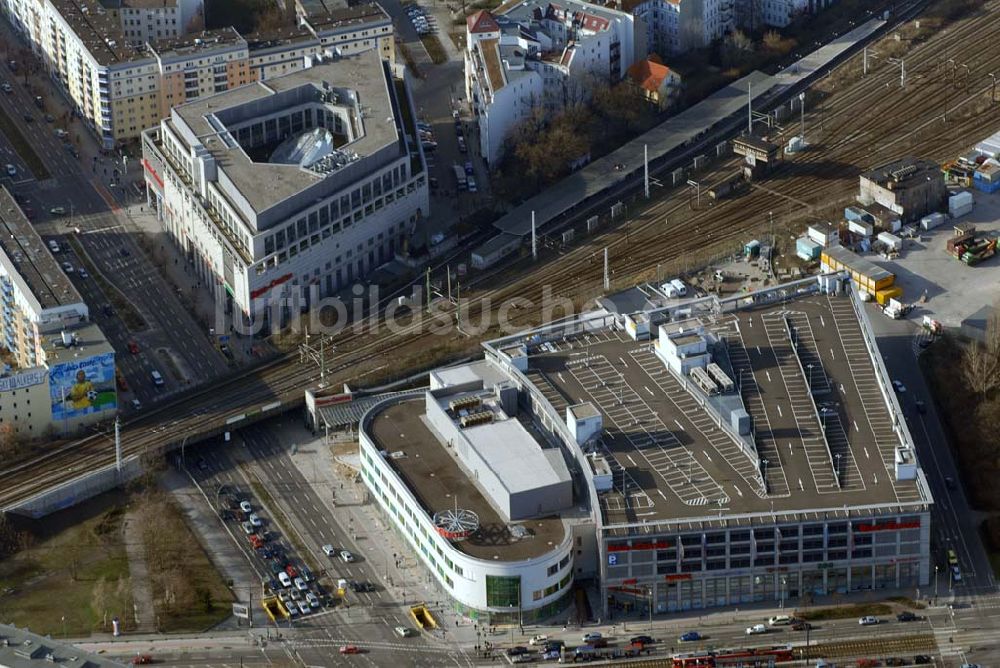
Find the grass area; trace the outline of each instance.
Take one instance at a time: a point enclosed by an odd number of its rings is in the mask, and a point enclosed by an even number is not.
[[[924,609],[926,606],[922,603],[913,600],[908,597],[902,596],[895,596],[885,599],[888,601],[892,602],[910,609]]]
[[[0,562],[0,616],[5,622],[55,637],[88,635],[94,632],[111,631],[111,619],[116,616],[125,621],[125,628],[130,629],[131,589],[127,557],[122,537],[123,508],[119,493],[103,495],[71,509],[46,517],[43,522],[28,525],[25,535],[34,537],[34,543]]]
[[[145,547],[159,630],[164,632],[205,631],[229,617],[231,613],[232,593],[193,532],[189,528],[179,508],[164,494],[156,492],[141,498],[136,514],[142,521],[142,539]]]
[[[412,54],[406,44],[402,42],[398,42],[397,45],[401,54],[403,57],[407,68],[415,78],[423,78],[422,74],[417,66]]]
[[[806,610],[796,610],[795,617],[810,621],[818,621],[839,619],[858,618],[864,616],[884,616],[892,614],[892,609],[889,605],[881,603],[864,603],[844,606]]]
[[[50,178],[50,174],[38,155],[27,141],[17,126],[4,110],[0,108],[0,133],[4,134],[16,152],[22,159],[33,174],[37,180],[44,180]]]
[[[444,48],[436,34],[425,34],[419,37],[433,63],[437,65],[445,63],[448,59],[447,54]]]
[[[991,524],[994,524],[999,518],[995,516],[981,522],[978,529],[992,569],[995,576],[1000,578],[1000,552],[997,548],[993,537],[994,533],[991,529]]]
[[[128,329],[133,332],[138,332],[147,329],[147,324],[141,315],[121,292],[121,291],[107,280],[90,259],[88,254],[84,250],[78,240],[73,235],[67,235],[68,242],[73,248],[75,254],[90,276],[98,285]]]
[[[466,44],[465,42],[466,36],[465,32],[457,31],[449,31],[448,33],[449,37],[452,41],[456,49],[463,52],[466,48]]]

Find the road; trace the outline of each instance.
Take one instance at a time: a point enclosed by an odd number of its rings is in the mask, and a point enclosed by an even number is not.
[[[222,485],[251,490],[251,480],[257,482],[273,496],[265,502],[251,496],[251,502],[261,506],[261,513],[288,547],[288,554],[295,561],[306,561],[327,591],[332,591],[338,578],[375,584],[375,592],[348,592],[342,604],[282,625],[281,632],[288,635],[289,646],[309,665],[330,665],[330,653],[346,643],[365,647],[366,653],[352,659],[371,665],[441,665],[446,656],[464,657],[463,651],[446,639],[423,635],[402,639],[394,631],[396,626],[414,627],[404,602],[395,598],[384,577],[387,563],[370,555],[382,552],[383,545],[376,540],[365,541],[351,524],[340,526],[320,495],[329,493],[328,481],[308,480],[291,461],[287,443],[281,443],[279,424],[268,424],[257,428],[247,429],[231,443],[201,450],[198,455],[186,457],[187,466],[209,496]],[[320,548],[331,543],[337,550],[350,549],[357,560],[349,564],[325,555]],[[247,559],[258,572],[267,570],[264,562],[250,553],[237,534],[236,539]],[[265,619],[258,607],[258,619]]]
[[[30,77],[31,91],[24,86],[24,77],[12,75],[5,62],[0,70],[12,87],[11,93],[0,93],[0,104],[51,172],[51,178],[41,181],[29,177],[29,171],[18,161],[19,180],[12,185],[15,193],[22,197],[33,214],[36,227],[46,240],[55,238],[66,251],[57,260],[68,261],[77,269],[83,264],[68,251],[67,236],[73,235],[107,281],[123,295],[144,318],[149,328],[141,332],[130,332],[120,318],[106,315],[101,308],[110,301],[93,277],[82,279],[77,272],[70,276],[119,355],[119,363],[135,394],[125,394],[123,403],[134,397],[147,404],[196,384],[217,378],[230,371],[225,357],[212,345],[204,326],[198,324],[136,241],[136,229],[119,209],[121,202],[135,197],[130,178],[124,181],[125,188],[119,186],[114,174],[129,172],[116,156],[100,155],[93,138],[75,118],[67,129],[71,139],[78,142],[80,158],[74,157],[55,133],[70,108],[45,77]],[[149,372],[157,368],[169,381],[165,390],[154,390]],[[0,21],[0,40],[12,45],[18,41],[8,23]],[[128,340],[138,340],[143,351],[133,358],[125,352]],[[45,112],[36,107],[33,97],[40,92],[45,99]],[[48,212],[54,207],[66,209],[66,216],[54,216]],[[56,120],[52,123],[44,122],[43,115],[49,112]],[[10,148],[5,138],[0,145],[0,153]]]

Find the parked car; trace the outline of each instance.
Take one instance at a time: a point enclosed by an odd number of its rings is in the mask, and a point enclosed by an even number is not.
[[[254,528],[252,524],[248,521],[243,521],[241,526],[245,534],[249,535],[254,533]]]
[[[291,579],[286,572],[282,571],[277,574],[279,581],[282,586],[286,588],[291,587],[292,583]]]
[[[17,170],[15,165],[7,163],[6,167],[6,171],[8,176],[13,177],[17,175]]]
[[[304,615],[308,614],[312,611],[308,602],[304,600],[299,600],[301,601],[297,601],[297,605],[301,614]]]
[[[397,635],[404,638],[413,636],[416,634],[414,630],[408,627],[401,626],[397,626],[394,630]]]
[[[285,567],[285,571],[288,576],[292,578],[298,578],[298,573],[296,569],[293,564],[289,563]]]
[[[311,608],[320,608],[320,602],[318,598],[315,594],[311,592],[307,592],[305,595],[305,599],[308,604]]]
[[[303,592],[308,591],[308,586],[305,582],[301,577],[297,577],[294,581],[294,585],[298,591]]]
[[[252,526],[257,527],[262,527],[263,523],[260,517],[255,513],[250,513],[248,517],[248,521],[250,522]]]
[[[253,508],[249,502],[245,500],[240,502],[240,508],[243,512],[248,514],[253,512]]]

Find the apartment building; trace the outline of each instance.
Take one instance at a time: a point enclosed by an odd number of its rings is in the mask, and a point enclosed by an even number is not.
[[[53,255],[57,247],[48,248],[6,188],[0,188],[0,428],[22,438],[37,438],[58,434],[72,434],[84,426],[113,416],[117,410],[114,352],[97,325],[90,321],[88,307]]]
[[[766,25],[779,28],[785,27],[798,17],[815,13],[833,4],[834,0],[739,0],[751,6],[751,14],[755,19],[755,26],[759,21]]]
[[[468,17],[465,62],[466,93],[478,122],[481,155],[491,165],[500,158],[512,130],[537,109],[552,113],[568,105],[586,100],[593,86],[613,84],[622,79],[635,59],[634,20],[629,14],[574,0],[560,4],[539,0],[502,4],[494,15],[484,10]]]
[[[231,28],[183,34],[204,9],[200,3],[193,0],[165,0],[166,5],[142,4],[146,0],[131,0],[110,8],[94,0],[0,0],[0,9],[41,58],[47,70],[106,149],[137,138],[144,129],[156,125],[173,105],[247,83],[253,79],[299,70],[301,59],[318,51],[317,41],[345,56],[372,48],[394,65],[392,22],[379,6],[366,4],[316,13],[303,30],[291,28],[274,36],[254,36],[248,41]],[[250,41],[261,50],[251,54]]]
[[[614,0],[609,4],[634,16],[637,26],[637,32],[648,53],[672,55],[707,46],[736,28],[736,3],[740,0]]]
[[[290,26],[267,32],[256,32],[246,36],[250,56],[249,63],[251,80],[260,81],[294,72],[305,67],[308,58],[317,54],[323,49],[319,40],[304,26]]]
[[[149,50],[157,60],[160,88],[159,100],[160,104],[158,120],[169,115],[170,109],[176,105],[204,96],[216,94],[251,82],[248,42],[232,27],[213,31],[205,31],[178,39],[162,40],[149,44]]]
[[[317,38],[324,49],[328,49],[341,56],[349,56],[374,48],[382,59],[390,63],[391,68],[395,68],[394,30],[391,17],[381,6],[373,2],[346,5],[330,0],[295,0],[296,12],[302,25]]]
[[[141,47],[148,42],[178,37],[203,27],[204,7],[204,0],[101,0],[101,4],[107,9],[113,19],[118,20],[126,40],[134,46]]]
[[[200,277],[213,288],[216,300],[229,311],[260,324],[284,319],[290,311],[269,312],[279,298],[304,299],[329,295],[353,283],[389,259],[430,208],[426,172],[412,119],[416,117],[406,83],[393,77],[388,64],[372,49],[346,59],[328,52],[311,60],[307,68],[173,107],[168,118],[143,134],[143,155],[148,197],[168,235],[193,262]]]

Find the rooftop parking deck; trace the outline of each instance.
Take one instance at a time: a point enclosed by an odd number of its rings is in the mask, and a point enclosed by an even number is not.
[[[564,520],[557,516],[516,522],[528,530],[530,535],[519,539],[511,535],[508,524],[480,492],[424,421],[425,399],[421,396],[389,405],[373,417],[369,433],[380,450],[405,452],[405,457],[387,459],[429,516],[433,517],[436,512],[458,508],[473,511],[479,516],[480,530],[464,541],[454,543],[456,548],[475,558],[503,561],[516,561],[538,557],[554,549],[562,543],[565,535]]]
[[[718,339],[723,358],[754,425],[754,436],[767,488],[762,487],[756,463],[742,451],[734,437],[718,426],[716,414],[704,408],[698,389],[686,389],[655,354],[652,341],[634,342],[622,333],[608,329],[550,342],[532,349],[527,376],[562,416],[566,406],[590,400],[603,414],[605,432],[600,445],[614,473],[614,491],[601,496],[606,525],[777,512],[799,512],[927,501],[919,481],[896,481],[894,459],[900,441],[893,428],[894,418],[876,379],[877,370],[862,339],[862,330],[849,297],[814,293],[783,302],[749,307],[721,315],[678,323],[687,330],[699,325]]]

